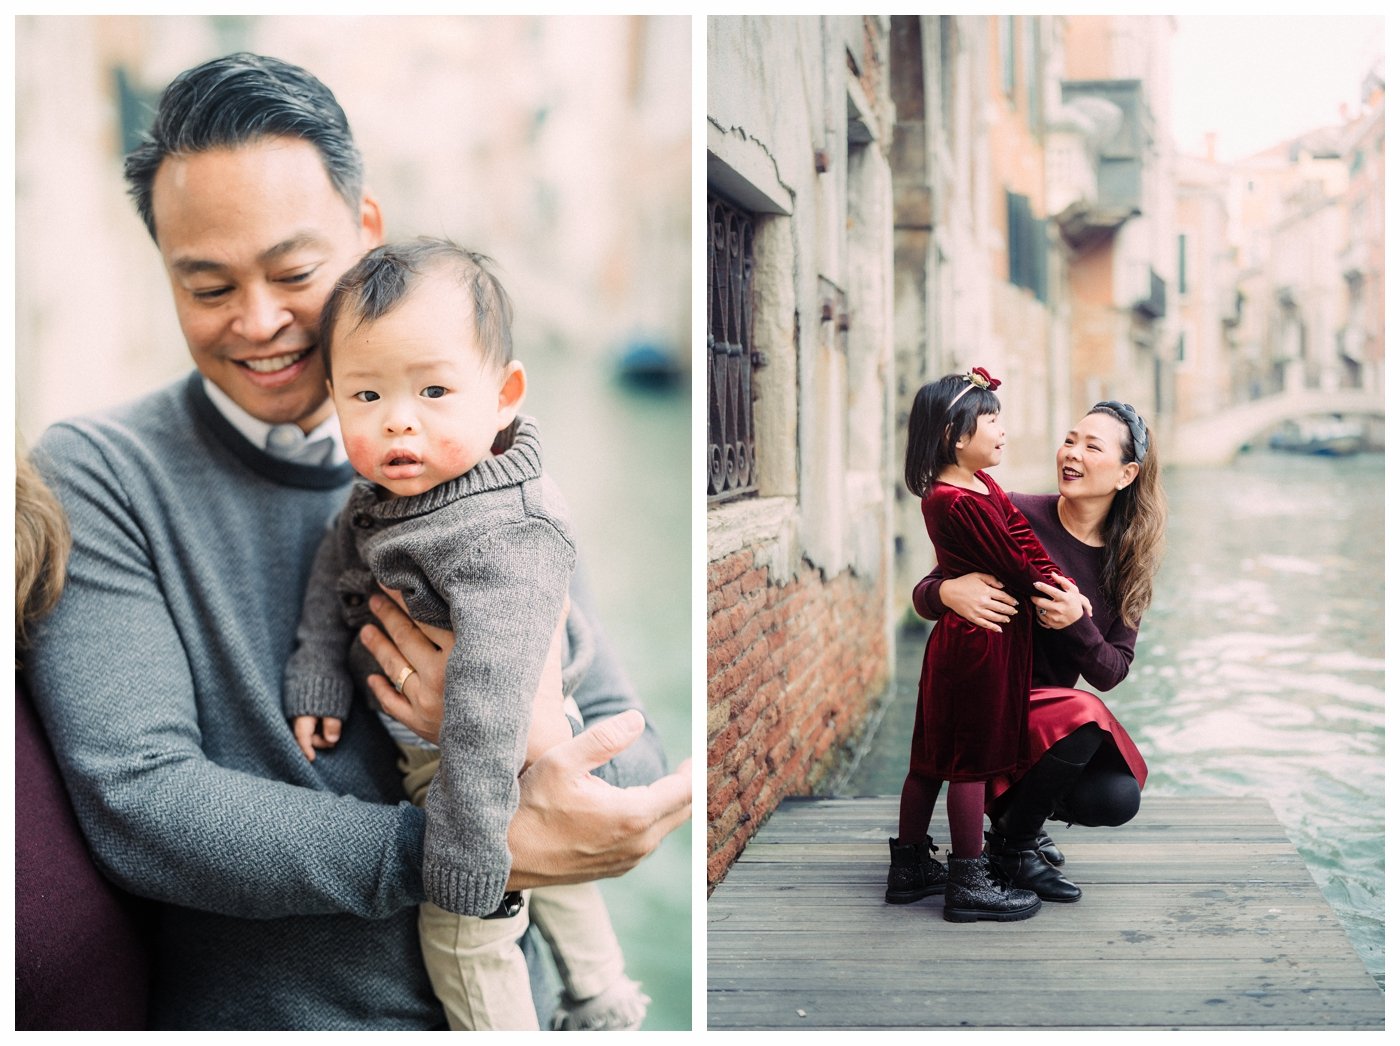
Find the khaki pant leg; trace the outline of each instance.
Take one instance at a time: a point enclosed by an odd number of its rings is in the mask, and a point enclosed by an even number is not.
[[[526,962],[518,942],[528,926],[529,895],[518,915],[499,919],[484,919],[451,913],[428,901],[419,906],[420,947],[435,994],[445,1009],[451,1030],[539,1030]]]
[[[601,893],[592,882],[572,885],[544,887],[531,891],[530,916],[550,947],[567,992],[575,1001],[592,998],[624,976],[623,956]]]
[[[439,767],[441,754],[439,749],[399,744],[399,753],[398,768],[404,776],[404,789],[411,802],[416,806],[423,807],[427,791]]]
[[[420,945],[430,980],[453,1030],[539,1030],[527,967],[518,942],[528,927],[529,893],[524,907],[513,918],[487,919],[458,915],[426,901],[419,908]],[[399,770],[404,774],[404,788],[412,803],[421,807],[440,763],[439,750],[400,744]]]

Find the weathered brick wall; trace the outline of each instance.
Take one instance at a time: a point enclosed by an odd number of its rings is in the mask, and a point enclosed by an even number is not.
[[[743,549],[710,564],[708,582],[708,879],[711,888],[722,879],[751,836],[785,795],[809,793],[839,760],[886,686],[888,658],[883,585],[847,572],[825,582],[818,571],[805,564],[796,577],[781,585],[770,585],[767,567],[756,566],[752,549]]]

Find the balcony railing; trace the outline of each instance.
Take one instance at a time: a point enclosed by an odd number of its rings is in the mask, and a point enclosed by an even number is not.
[[[1154,321],[1163,318],[1166,313],[1166,281],[1154,270],[1148,270],[1148,294],[1134,303],[1133,307],[1136,312]]]

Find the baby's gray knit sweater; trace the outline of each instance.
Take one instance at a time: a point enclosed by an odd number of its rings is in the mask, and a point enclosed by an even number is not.
[[[575,549],[562,496],[541,470],[539,434],[533,419],[520,417],[509,449],[487,458],[465,474],[416,496],[386,499],[377,485],[360,480],[318,553],[297,634],[298,646],[287,666],[284,700],[286,714],[348,717],[355,683],[378,669],[355,635],[369,621],[368,598],[380,585],[401,591],[411,617],[454,632],[456,639],[448,661],[439,770],[425,802],[428,819],[423,867],[425,893],[438,906],[463,915],[487,916],[500,905],[511,866],[506,830],[518,804],[517,776],[523,764],[535,694],[574,569]]]

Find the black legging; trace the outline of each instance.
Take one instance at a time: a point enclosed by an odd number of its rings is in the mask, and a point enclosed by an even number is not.
[[[1030,770],[994,803],[991,813],[994,823],[1010,841],[1034,838],[1049,818],[1087,826],[1118,826],[1134,817],[1140,804],[1140,788],[1115,747],[1102,745],[1105,734],[1095,723],[1087,723],[1054,744]]]

